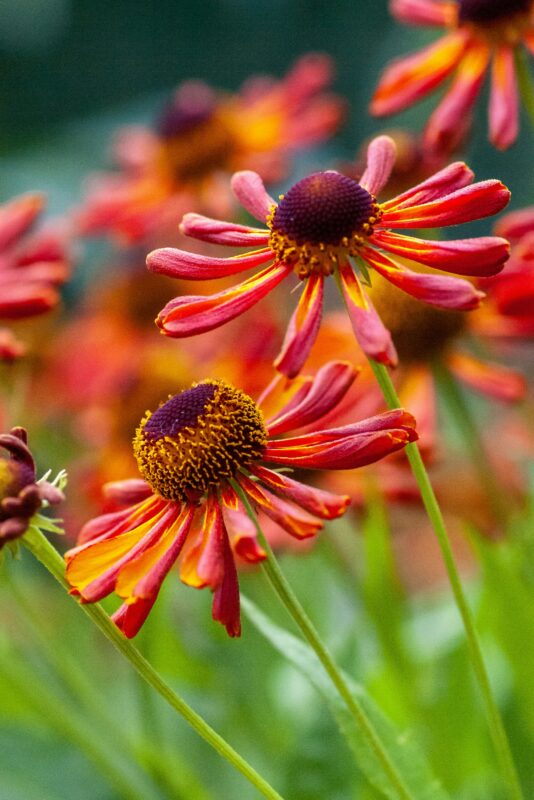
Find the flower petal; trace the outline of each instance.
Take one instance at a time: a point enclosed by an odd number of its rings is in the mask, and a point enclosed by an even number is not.
[[[114,623],[128,639],[133,638],[139,631],[146,620],[157,598],[156,596],[147,600],[141,598],[132,604],[123,603],[120,607],[111,617]]]
[[[388,201],[381,204],[382,211],[391,211],[430,202],[468,185],[473,182],[474,174],[464,162],[454,162],[415,186]]]
[[[382,75],[370,105],[370,113],[377,116],[387,115],[400,111],[424,97],[440,84],[452,71],[461,59],[466,43],[467,37],[464,31],[456,30],[420,51],[403,58],[397,59],[387,66]]]
[[[249,479],[245,475],[239,474],[238,480],[243,489],[252,500],[254,504],[259,506],[266,515],[291,535],[298,539],[305,539],[316,535],[323,528],[323,523],[299,508],[283,500]]]
[[[397,154],[397,148],[395,142],[391,137],[383,135],[375,138],[370,142],[367,152],[367,167],[359,182],[362,187],[376,197],[386,184],[389,178],[395,162]]]
[[[362,249],[362,256],[375,269],[393,285],[422,301],[440,308],[460,310],[471,310],[479,306],[481,300],[485,295],[474,287],[469,281],[454,277],[414,272],[394,262],[381,253],[371,248]]]
[[[241,204],[252,216],[265,223],[272,207],[276,205],[275,201],[270,196],[265,189],[262,179],[256,172],[246,170],[238,172],[233,175],[231,182],[233,193]]]
[[[385,327],[376,312],[369,298],[365,295],[361,286],[352,269],[347,265],[339,268],[342,292],[356,339],[364,352],[376,361],[392,366],[397,364],[397,354],[391,338],[391,334]]]
[[[320,368],[311,383],[306,385],[306,390],[298,395],[298,402],[295,402],[295,397],[291,398],[289,404],[280,409],[276,416],[267,422],[269,435],[275,435],[311,424],[327,414],[340,402],[353,383],[360,370],[348,362],[337,361],[328,363]]]
[[[501,46],[496,48],[493,61],[489,107],[489,119],[490,141],[499,149],[504,150],[514,143],[517,138],[519,126],[519,98],[514,53],[514,48],[507,46]]]
[[[414,25],[420,25],[441,26],[450,25],[456,19],[458,12],[458,8],[457,3],[450,0],[410,0],[390,0],[389,8],[392,15],[401,22]]]
[[[431,115],[425,128],[424,141],[429,150],[442,153],[450,152],[457,142],[459,129],[471,110],[482,85],[489,63],[491,52],[489,45],[484,42],[473,41],[469,45],[458,67],[457,74],[454,81],[435,110]]]
[[[524,398],[527,390],[527,384],[525,378],[516,371],[488,361],[483,362],[465,353],[453,352],[447,358],[447,364],[450,369],[462,382],[467,384],[472,389],[485,395],[507,402],[517,402]]]
[[[290,378],[295,377],[300,371],[306,360],[318,334],[322,316],[324,289],[324,275],[313,273],[307,279],[297,307],[290,320],[281,350],[274,362],[275,369]]]
[[[510,246],[506,239],[497,237],[481,237],[446,241],[424,240],[388,231],[377,230],[370,240],[386,251],[399,255],[421,264],[456,274],[488,277],[498,273],[509,256]]]
[[[229,258],[218,258],[205,256],[174,248],[160,248],[149,253],[146,260],[148,269],[157,274],[162,274],[174,278],[192,280],[206,280],[226,277],[246,270],[264,263],[273,258],[272,251],[268,248],[243,255]]]
[[[183,218],[180,227],[181,232],[187,236],[211,243],[233,246],[243,246],[248,247],[268,244],[269,232],[264,230],[229,222],[212,219],[196,213],[187,213]]]
[[[524,235],[534,231],[534,206],[530,206],[519,210],[510,212],[499,219],[496,223],[494,229],[497,234],[513,241],[521,239]]]
[[[12,245],[29,229],[43,209],[45,202],[44,195],[36,193],[19,196],[0,208],[0,250],[4,251]]]
[[[492,215],[500,211],[509,203],[510,193],[506,186],[497,180],[485,180],[462,188],[434,201],[408,207],[385,211],[381,219],[381,227],[405,228],[418,227],[440,227],[468,222]]]
[[[240,284],[211,296],[187,296],[177,298],[169,302],[157,317],[156,323],[163,333],[174,338],[182,338],[202,333],[218,327],[240,315],[253,306],[279,284],[292,271],[287,266],[276,263]]]
[[[321,519],[334,519],[344,514],[350,503],[350,498],[346,495],[340,496],[296,481],[281,473],[275,472],[260,465],[254,465],[251,469],[251,473],[277,493],[285,496],[298,505]]]

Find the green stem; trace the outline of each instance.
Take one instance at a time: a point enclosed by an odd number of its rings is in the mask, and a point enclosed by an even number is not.
[[[85,604],[80,606],[117,650],[124,656],[150,686],[178,713],[182,716],[195,731],[250,782],[262,795],[270,800],[283,800],[282,796],[275,790],[215,731],[182,699],[178,696],[130,641],[122,633],[115,625],[99,604]],[[41,532],[35,528],[30,528],[21,540],[29,550],[64,588],[69,588],[64,576],[65,566],[63,559]]]
[[[241,500],[256,530],[259,540],[267,555],[267,559],[262,563],[262,567],[275,592],[286,609],[297,625],[305,639],[316,654],[336,689],[354,718],[362,734],[399,796],[405,800],[412,800],[412,795],[404,783],[378,734],[361,705],[350,690],[341,672],[285,577],[267,540],[246,494],[236,480],[229,481]]]
[[[439,360],[433,364],[434,372],[441,394],[450,408],[455,422],[463,437],[491,509],[497,521],[505,528],[509,515],[509,509],[502,495],[501,487],[492,470],[486,450],[473,414],[462,390],[446,365]]]
[[[418,485],[426,511],[435,531],[455,600],[463,622],[474,670],[485,705],[491,732],[505,778],[509,796],[515,800],[523,800],[523,796],[513,760],[507,736],[491,687],[472,613],[467,601],[459,575],[443,517],[417,444],[411,443],[406,446],[405,451]],[[387,404],[391,409],[400,407],[401,403],[386,367],[369,358],[370,364],[380,386]]]
[[[526,50],[521,47],[516,47],[515,52],[515,62],[519,91],[522,103],[529,117],[531,123],[534,127],[534,86],[528,63]]]

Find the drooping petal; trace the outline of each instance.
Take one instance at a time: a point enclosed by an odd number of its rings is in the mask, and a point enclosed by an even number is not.
[[[392,138],[388,136],[383,135],[375,138],[370,142],[367,152],[367,167],[359,182],[361,186],[376,197],[382,189],[387,183],[396,160],[397,150],[396,144]]]
[[[483,237],[445,241],[433,240],[424,240],[384,230],[377,230],[370,240],[386,251],[399,255],[421,264],[456,274],[488,277],[498,273],[509,256],[510,246],[506,239],[498,237]]]
[[[313,380],[305,386],[305,390],[291,398],[288,404],[283,406],[273,418],[266,423],[269,434],[276,435],[308,425],[318,420],[332,410],[343,398],[360,371],[348,362],[335,361],[327,363],[318,371]]]
[[[146,260],[147,267],[152,272],[174,278],[192,280],[207,280],[221,278],[236,274],[269,261],[273,258],[272,251],[268,248],[238,256],[227,258],[209,257],[174,248],[160,248],[149,253]]]
[[[154,517],[163,508],[165,501],[152,494],[147,499],[117,512],[104,514],[92,519],[83,526],[78,537],[77,547],[71,549],[69,553],[75,553],[89,542],[98,539],[111,538],[118,535],[124,531],[130,530],[145,521]]]
[[[350,498],[346,495],[340,496],[296,481],[281,473],[275,472],[260,465],[254,465],[251,469],[251,473],[259,479],[262,484],[266,484],[278,494],[285,496],[298,505],[321,519],[334,519],[344,514],[350,503]]]
[[[114,590],[119,573],[124,566],[159,540],[166,530],[177,519],[180,509],[177,504],[171,503],[156,516],[131,529],[111,538],[101,538],[86,545],[67,552],[64,557],[67,563],[66,574],[69,583],[84,602],[96,602],[109,594]]]
[[[371,114],[381,116],[395,113],[402,110],[421,99],[438,86],[452,71],[461,59],[465,46],[467,37],[464,31],[458,30],[443,37],[429,46],[409,56],[394,60],[383,72],[371,103],[370,110]]]
[[[243,489],[252,500],[255,505],[259,506],[266,515],[291,535],[298,539],[305,539],[316,535],[323,528],[323,523],[299,508],[278,497],[241,474],[237,477]]]
[[[59,296],[56,290],[42,283],[30,284],[25,283],[21,275],[16,281],[9,282],[0,278],[0,319],[19,319],[42,314],[56,306],[59,301]]]
[[[181,232],[187,236],[211,243],[233,246],[255,247],[267,244],[269,239],[269,232],[267,231],[235,223],[215,220],[196,213],[187,213],[183,218],[180,227]]]
[[[144,479],[131,479],[109,482],[104,485],[102,489],[103,494],[106,498],[122,504],[130,506],[143,501],[152,496],[153,491],[148,483]]]
[[[402,208],[390,209],[384,212],[381,221],[381,226],[397,228],[438,227],[459,224],[483,218],[499,212],[509,203],[510,193],[506,186],[497,180],[487,180],[464,187],[434,201]]]
[[[120,571],[115,588],[116,594],[125,599],[149,599],[157,596],[164,580],[180,554],[190,530],[195,510],[193,506],[184,506],[179,516],[175,516],[171,521],[167,520],[163,534],[150,547],[146,547],[134,558],[129,559],[127,563]]]
[[[114,623],[128,639],[135,637],[146,620],[157,598],[155,595],[152,599],[139,599],[133,604],[123,603],[117,611],[113,614],[111,618]]]
[[[290,320],[281,350],[274,362],[275,369],[290,378],[295,377],[300,371],[306,360],[318,334],[322,316],[324,289],[324,275],[314,273],[308,277],[297,307]]]
[[[43,209],[45,201],[44,195],[37,193],[32,193],[17,198],[2,206],[0,210],[0,250],[5,250],[18,240],[31,226]]]
[[[413,25],[419,25],[442,26],[449,25],[456,19],[458,11],[457,3],[450,0],[390,0],[389,7],[391,14],[401,22]]]
[[[453,149],[458,137],[458,130],[468,116],[474,104],[489,65],[491,50],[488,44],[476,40],[471,42],[458,66],[457,73],[452,85],[430,117],[425,128],[424,141],[427,147],[434,152],[447,153]]]
[[[447,364],[450,370],[463,382],[476,391],[502,401],[511,402],[516,402],[524,398],[527,390],[527,384],[525,378],[518,372],[493,362],[481,361],[467,354],[455,351],[447,357]]]
[[[381,208],[385,212],[421,205],[443,197],[472,183],[475,173],[463,162],[454,162],[436,173],[425,180],[388,201],[381,204]]]
[[[395,366],[398,360],[395,348],[392,341],[390,332],[385,328],[368,297],[364,293],[362,288],[356,276],[350,266],[339,267],[339,273],[343,295],[353,330],[356,338],[363,351],[372,358],[380,363]]]
[[[237,573],[219,502],[213,493],[209,493],[207,500],[200,545],[195,547],[189,566],[184,570],[184,563],[180,573],[181,578],[190,585],[209,586],[214,592],[212,611],[213,619],[222,623],[231,637],[239,636],[241,631],[239,592]],[[192,572],[196,572],[196,580]],[[186,580],[189,576],[193,580]]]
[[[474,287],[470,282],[463,279],[444,275],[438,275],[414,272],[394,262],[381,253],[371,248],[362,248],[362,257],[378,272],[391,283],[397,287],[420,300],[440,308],[460,310],[471,310],[478,307],[482,299],[485,295]]]
[[[401,408],[397,408],[350,424],[303,434],[278,440],[270,440],[266,447],[266,452],[276,451],[281,452],[294,447],[310,447],[320,443],[326,443],[352,436],[396,429],[412,430],[416,424],[413,415]]]
[[[182,338],[202,333],[218,327],[242,314],[258,302],[280,283],[292,270],[278,262],[240,284],[211,296],[187,296],[177,298],[169,302],[157,317],[156,323],[163,333],[174,338]]]
[[[257,219],[265,223],[272,207],[276,205],[274,199],[270,197],[265,188],[261,178],[257,173],[247,170],[235,173],[231,180],[231,185],[233,193],[244,208],[253,216]]]
[[[516,73],[514,49],[508,46],[501,46],[496,49],[493,60],[489,106],[489,121],[490,141],[499,149],[504,150],[514,143],[518,135],[519,123],[519,97]]]
[[[521,239],[524,235],[534,231],[534,206],[530,206],[519,210],[510,212],[499,219],[495,224],[494,229],[496,234],[510,240],[515,241]]]
[[[268,443],[265,454],[265,460],[270,462],[299,468],[318,469],[350,469],[367,465],[376,461],[402,448],[408,443],[417,440],[417,435],[413,428],[400,428],[375,432],[363,433],[341,437],[337,437],[333,440],[320,442],[314,445],[298,446],[287,446],[274,447],[275,443]]]

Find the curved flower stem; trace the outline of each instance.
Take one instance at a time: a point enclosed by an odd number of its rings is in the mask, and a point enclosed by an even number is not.
[[[131,642],[122,634],[99,604],[88,604],[80,606],[117,650],[126,658],[148,684],[177,712],[187,721],[192,728],[226,760],[255,786],[262,795],[270,800],[283,800],[282,796],[274,789],[215,731],[182,699],[178,696]],[[65,589],[69,588],[64,576],[65,565],[63,559],[38,528],[31,527],[22,538],[23,543]]]
[[[529,117],[531,123],[534,128],[534,86],[527,59],[527,54],[523,47],[516,47],[515,54],[515,58],[516,72],[518,80],[519,90],[522,103]]]
[[[510,514],[502,494],[501,488],[491,468],[485,446],[470,407],[460,386],[452,373],[442,361],[436,361],[433,366],[433,370],[442,395],[452,412],[455,422],[463,437],[491,509],[499,523],[504,527]]]
[[[492,690],[473,616],[465,595],[458,571],[443,517],[417,444],[409,443],[404,449],[417,482],[426,511],[435,531],[455,600],[463,622],[475,675],[485,704],[491,732],[504,775],[509,797],[515,800],[523,800],[523,796],[513,760],[507,736]],[[401,403],[386,367],[369,358],[369,362],[382,391],[389,408],[399,408]]]
[[[341,672],[285,577],[267,540],[246,494],[241,488],[237,481],[229,481],[241,500],[255,528],[262,546],[267,554],[267,559],[262,563],[262,567],[280,600],[297,625],[305,639],[316,654],[336,689],[354,718],[362,734],[398,793],[399,798],[406,800],[414,800],[412,795],[404,783],[378,734],[361,705],[351,692]]]

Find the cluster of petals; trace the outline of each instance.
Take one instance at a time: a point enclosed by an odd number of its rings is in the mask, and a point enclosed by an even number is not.
[[[474,173],[462,162],[455,162],[400,195],[379,204],[380,217],[358,252],[360,261],[401,290],[438,308],[465,310],[476,308],[484,295],[469,280],[441,273],[479,277],[494,275],[500,271],[509,254],[509,243],[501,237],[481,237],[443,241],[419,239],[393,230],[435,228],[465,223],[497,213],[505,207],[511,197],[508,190],[498,179],[473,183]],[[270,245],[270,230],[221,221],[190,213],[183,218],[182,229],[185,234],[208,243],[251,248],[246,254],[229,258],[209,257],[174,248],[161,248],[149,254],[147,264],[150,270],[180,279],[203,280],[228,277],[261,265],[262,270],[243,282],[210,296],[183,296],[171,300],[160,313],[156,321],[162,332],[171,337],[187,337],[213,329],[242,314],[294,273],[293,264],[279,259]],[[351,261],[341,255],[336,270],[343,297],[357,339],[364,353],[380,362],[395,366],[397,357],[390,333],[381,321]],[[292,378],[300,371],[315,340],[322,316],[325,275],[316,270],[304,279],[304,287],[275,365],[279,371]],[[374,197],[383,189],[394,165],[396,152],[394,142],[388,136],[379,136],[369,144],[367,168],[357,185]],[[232,188],[239,201],[252,216],[266,224],[277,204],[268,194],[259,175],[249,170],[233,175]]]
[[[512,246],[510,259],[502,273],[484,281],[484,288],[488,294],[487,308],[481,309],[481,329],[487,334],[499,339],[518,339],[534,337],[534,207],[526,207],[503,216],[496,225],[496,232],[510,240]]]
[[[60,232],[50,229],[30,233],[32,227],[43,209],[44,199],[40,194],[28,194],[15,199],[0,207],[0,320],[14,321],[31,317],[47,312],[58,304],[60,298],[58,289],[69,276],[69,267],[65,250],[64,237]],[[0,328],[0,359],[12,359],[22,354],[23,348],[9,329]]]
[[[385,68],[371,103],[371,114],[386,115],[398,112],[423,98],[452,76],[452,81],[439,104],[428,120],[425,131],[425,141],[430,148],[447,150],[458,140],[458,130],[463,130],[488,72],[491,76],[488,117],[490,141],[499,149],[506,149],[517,139],[519,124],[519,94],[515,58],[518,48],[524,46],[529,54],[534,53],[534,4],[528,0],[423,0],[390,0],[390,8],[393,15],[403,23],[446,28],[445,35],[419,52],[396,60]]]
[[[78,546],[66,553],[67,577],[73,592],[84,602],[94,602],[114,592],[125,601],[114,615],[115,624],[130,638],[137,633],[152,608],[165,577],[178,560],[181,581],[196,588],[209,587],[213,592],[213,618],[223,624],[231,637],[240,635],[239,592],[235,556],[251,563],[261,562],[265,555],[231,481],[223,479],[202,497],[183,502],[164,499],[143,480],[135,479],[108,484],[107,494],[123,505],[123,509],[94,518],[81,530]],[[233,477],[253,506],[289,535],[299,540],[316,536],[325,521],[343,515],[350,499],[311,487],[278,470],[297,469],[341,470],[354,468],[373,462],[417,439],[414,417],[400,408],[355,423],[323,429],[318,422],[341,402],[358,374],[348,362],[329,362],[313,377],[300,377],[289,386],[282,386],[279,377],[270,385],[259,402],[260,407],[270,410],[265,415],[268,438],[261,458],[243,466]],[[304,426],[307,432],[297,435],[291,432]]]
[[[0,434],[0,448],[8,452],[8,457],[0,456],[0,549],[8,542],[21,537],[27,530],[31,519],[44,503],[55,504],[63,500],[63,494],[58,488],[44,480],[37,482],[35,462],[27,442],[27,434],[23,428],[15,427],[8,433]]]
[[[268,181],[278,181],[288,173],[290,154],[297,148],[310,147],[327,139],[337,130],[344,115],[344,102],[328,90],[334,75],[333,63],[326,54],[310,53],[299,58],[284,77],[278,80],[265,76],[251,77],[233,96],[217,92],[201,81],[189,81],[180,85],[152,128],[140,126],[126,128],[119,133],[114,149],[117,172],[95,175],[89,183],[86,199],[76,214],[77,228],[84,235],[112,234],[122,243],[130,244],[146,240],[151,241],[174,230],[176,219],[192,208],[208,209],[210,213],[232,213],[232,203],[223,176],[250,164]]]

